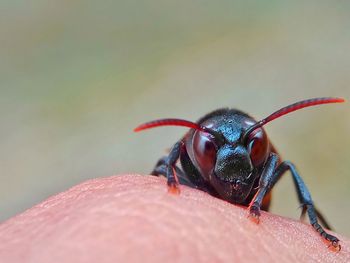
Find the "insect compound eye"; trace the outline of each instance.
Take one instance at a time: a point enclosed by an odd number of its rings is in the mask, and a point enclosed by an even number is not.
[[[268,154],[269,148],[269,142],[266,134],[263,129],[259,128],[255,130],[250,134],[249,134],[247,146],[249,151],[251,160],[254,166],[259,166],[265,162]]]
[[[215,144],[215,139],[211,134],[199,131],[196,131],[194,136],[193,143],[193,147],[194,153],[196,160],[202,171],[204,174],[208,175],[211,173],[215,166],[216,160],[216,156],[218,148],[216,142]]]

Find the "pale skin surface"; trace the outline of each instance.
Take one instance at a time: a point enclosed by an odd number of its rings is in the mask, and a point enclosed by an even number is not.
[[[233,262],[350,262],[350,240],[338,234],[342,248],[340,252],[330,249],[310,225],[263,212],[258,225],[247,218],[248,210],[215,198],[203,192],[182,186],[180,195],[168,194],[165,179],[151,176],[125,175],[87,181],[49,199],[0,225],[0,262],[76,262]]]

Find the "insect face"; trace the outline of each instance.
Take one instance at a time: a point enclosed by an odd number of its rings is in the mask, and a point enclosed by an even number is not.
[[[199,170],[205,181],[214,187],[221,197],[236,203],[242,203],[250,193],[256,179],[258,175],[259,167],[263,165],[266,160],[269,153],[269,143],[265,132],[261,127],[250,134],[246,141],[242,141],[242,136],[248,127],[255,123],[252,119],[241,115],[235,111],[232,111],[223,116],[215,116],[204,121],[201,125],[207,128],[209,132],[205,132],[197,130],[192,133],[192,144],[188,145],[194,150],[190,152],[189,157]]]
[[[210,182],[220,195],[224,198],[233,202],[242,203],[247,197],[251,191],[253,185],[256,177],[253,166],[246,148],[241,145],[225,145],[218,150],[217,160],[213,174],[210,178]]]

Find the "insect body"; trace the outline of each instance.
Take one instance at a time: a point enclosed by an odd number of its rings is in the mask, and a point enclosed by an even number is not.
[[[162,119],[144,123],[133,130],[137,131],[162,126],[182,126],[191,128],[180,141],[176,142],[168,156],[160,159],[151,174],[166,176],[170,191],[179,191],[178,184],[183,184],[203,190],[217,197],[233,203],[248,206],[249,214],[258,220],[261,209],[268,210],[270,202],[271,190],[275,184],[286,171],[290,171],[295,185],[300,203],[303,209],[303,214],[307,213],[311,224],[318,233],[334,247],[340,249],[339,239],[327,233],[318,222],[319,219],[326,228],[330,227],[315,207],[309,191],[292,162],[281,160],[277,152],[269,140],[262,126],[279,117],[291,112],[302,108],[321,104],[343,102],[343,99],[335,98],[316,98],[298,102],[281,109],[258,122],[248,115],[236,109],[220,109],[207,114],[195,123],[179,119]],[[175,164],[180,159],[182,170]]]

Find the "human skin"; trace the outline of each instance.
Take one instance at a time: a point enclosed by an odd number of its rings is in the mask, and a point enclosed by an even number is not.
[[[246,208],[237,206],[211,196],[201,191],[182,186],[180,195],[168,193],[165,179],[151,176],[131,175],[120,175],[87,181],[53,197],[10,219],[0,225],[0,262],[66,262],[197,262],[350,262],[350,240],[338,234],[334,234],[341,240],[341,252],[329,247],[309,224],[304,223],[268,213],[263,211],[258,225],[247,217],[248,213]]]

